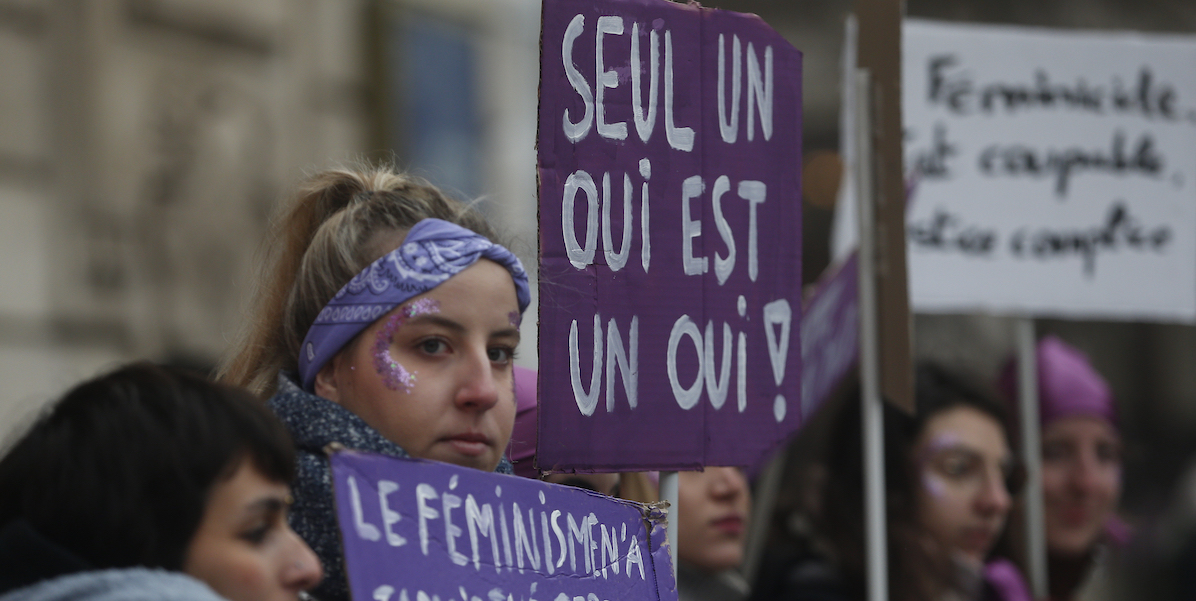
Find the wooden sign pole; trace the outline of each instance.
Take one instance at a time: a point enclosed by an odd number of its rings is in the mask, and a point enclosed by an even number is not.
[[[859,276],[861,404],[865,502],[864,509],[869,601],[888,601],[886,510],[885,506],[884,439],[878,335],[878,318],[874,224],[871,127],[870,75],[867,69],[856,69],[856,113],[857,157],[856,166],[860,233],[859,256]]]
[[[1026,473],[1026,480],[1024,492],[1025,512],[1025,538],[1028,575],[1033,593],[1036,598],[1046,598],[1048,593],[1048,582],[1045,535],[1041,461],[1041,442],[1039,418],[1039,407],[1036,338],[1034,320],[1030,317],[1021,317],[1016,320],[1015,329],[1017,345],[1019,394],[1019,412],[1021,436],[1021,453]]]

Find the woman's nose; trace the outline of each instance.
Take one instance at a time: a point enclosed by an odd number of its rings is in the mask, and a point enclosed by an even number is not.
[[[306,543],[295,533],[288,528],[288,533],[291,538],[290,551],[287,555],[287,562],[282,572],[283,585],[286,589],[298,592],[312,589],[319,584],[323,577],[323,569],[318,558]]]
[[[1079,453],[1075,460],[1070,467],[1069,478],[1072,488],[1082,494],[1087,494],[1100,486],[1100,470],[1097,459],[1093,453]]]
[[[711,494],[716,498],[735,498],[746,493],[746,480],[738,468],[730,467],[707,467],[706,471],[711,472]]]
[[[473,353],[466,356],[463,360],[458,375],[460,379],[455,399],[457,405],[463,409],[470,409],[480,411],[485,411],[496,405],[499,399],[499,391],[495,376],[494,368],[485,349],[478,353]]]
[[[1003,475],[999,473],[986,478],[978,494],[977,501],[978,509],[985,514],[998,514],[1002,515],[1008,512],[1012,504],[1012,500],[1005,484]]]

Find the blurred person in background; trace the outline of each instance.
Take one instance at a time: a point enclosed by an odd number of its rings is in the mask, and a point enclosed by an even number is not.
[[[704,471],[685,471],[678,474],[678,514],[674,524],[677,529],[678,589],[679,601],[741,601],[749,593],[747,583],[737,570],[743,562],[750,514],[751,496],[747,478],[741,469],[733,467],[706,467]]]
[[[294,449],[284,426],[252,394],[149,364],[134,364],[81,384],[70,391],[0,461],[0,601],[47,601],[64,600],[292,601],[319,582],[322,570],[312,550],[288,527],[289,484],[294,474]]]
[[[1011,454],[1003,406],[978,386],[937,366],[922,363],[917,369],[915,381],[916,412],[911,416],[886,403],[883,408],[889,595],[894,601],[998,600],[1031,601],[1027,586],[1013,563],[992,556],[993,548],[1002,536],[1020,473]],[[825,483],[815,528],[828,557],[806,558],[784,571],[780,584],[770,582],[768,599],[835,601],[865,599],[867,590],[860,396],[858,386],[843,399],[831,426],[823,459]]]
[[[1122,491],[1122,439],[1118,427],[1118,411],[1108,383],[1093,368],[1085,355],[1055,336],[1043,337],[1037,346],[1037,369],[1042,450],[1042,480],[1050,598],[1055,601],[1097,598],[1107,588],[1106,557],[1111,547],[1120,547],[1128,542],[1129,529],[1115,514]],[[1016,400],[1018,391],[1015,361],[1010,360],[999,381],[999,386],[1008,397]]]
[[[493,240],[496,235],[480,213],[421,180],[381,167],[329,169],[312,175],[282,209],[269,237],[253,312],[242,337],[222,363],[221,378],[262,395],[292,433],[299,448],[292,526],[315,549],[328,575],[313,594],[323,601],[350,600],[325,446],[331,443],[378,454],[436,460],[481,470],[511,473],[511,464],[505,457],[516,411],[513,365],[522,315],[530,302],[527,276],[518,258]]]

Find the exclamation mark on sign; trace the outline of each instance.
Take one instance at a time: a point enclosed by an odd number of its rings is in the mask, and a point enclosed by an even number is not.
[[[784,379],[792,319],[792,312],[787,299],[780,299],[769,303],[764,306],[764,322],[770,360],[776,386],[780,387]],[[783,395],[777,394],[774,401],[774,417],[778,423],[782,422],[786,414],[787,409],[786,400]],[[779,326],[779,336],[775,330]]]

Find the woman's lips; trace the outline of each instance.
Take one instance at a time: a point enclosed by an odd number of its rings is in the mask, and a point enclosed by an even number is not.
[[[963,536],[964,549],[971,552],[986,553],[991,547],[997,534],[995,530],[981,527],[979,528],[969,528],[964,531]]]
[[[719,532],[729,535],[738,536],[742,534],[744,530],[744,521],[742,517],[737,515],[730,515],[716,519],[711,522],[712,527]]]
[[[1091,513],[1086,507],[1068,507],[1063,509],[1059,512],[1062,523],[1066,526],[1071,527],[1079,527],[1089,523]]]
[[[442,440],[452,447],[454,450],[463,455],[470,456],[479,456],[486,452],[492,444],[490,438],[480,433],[463,433],[446,437]]]

